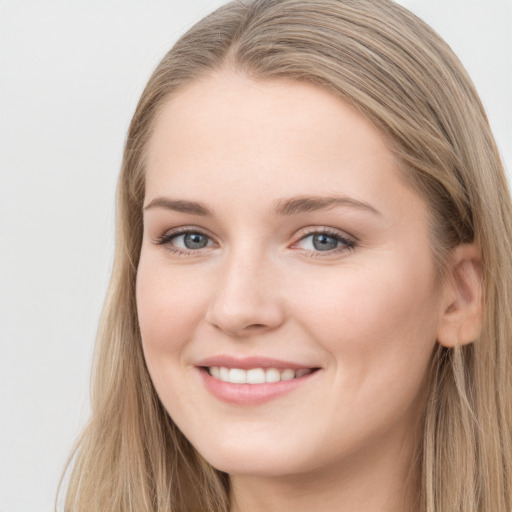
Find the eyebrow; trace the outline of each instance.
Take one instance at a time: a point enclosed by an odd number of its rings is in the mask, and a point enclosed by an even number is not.
[[[163,197],[157,197],[142,209],[147,210],[155,208],[161,208],[174,211],[203,216],[213,216],[213,212],[203,203],[186,200],[180,200]]]
[[[286,216],[308,212],[324,210],[338,206],[346,206],[373,213],[379,215],[383,215],[370,204],[349,197],[327,196],[299,196],[286,199],[280,199],[275,201],[272,211],[274,215]],[[214,215],[213,211],[204,203],[195,201],[174,199],[166,197],[157,197],[144,207],[144,210],[159,208],[201,216],[206,216],[210,217]]]
[[[371,205],[367,203],[347,197],[329,196],[300,196],[287,199],[277,200],[274,206],[274,213],[277,215],[290,215],[320,210],[324,210],[338,206],[347,206],[381,215],[383,215]]]

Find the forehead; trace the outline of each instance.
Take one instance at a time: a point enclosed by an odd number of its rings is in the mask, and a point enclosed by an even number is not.
[[[267,200],[293,195],[314,194],[349,195],[357,200],[373,201],[376,210],[385,200],[385,192],[401,193],[405,191],[400,179],[396,160],[379,131],[352,106],[322,89],[311,84],[288,80],[256,81],[236,73],[225,73],[200,80],[188,86],[166,101],[159,110],[147,149],[146,170],[146,198],[150,199],[163,193],[184,196],[195,195],[222,204],[238,200],[245,205],[258,206]]]
[[[194,144],[195,149],[228,149],[228,142],[240,144],[246,149],[255,147],[254,142],[265,142],[265,151],[286,148],[286,143],[298,138],[308,142],[335,142],[338,147],[345,147],[349,144],[355,149],[355,144],[366,151],[386,149],[381,133],[353,107],[336,96],[312,84],[289,80],[255,81],[242,74],[227,72],[198,80],[167,99],[159,109],[154,125],[149,147],[149,156],[162,146],[174,141],[173,150],[183,146],[179,143]],[[221,146],[211,147],[217,141],[222,142]]]

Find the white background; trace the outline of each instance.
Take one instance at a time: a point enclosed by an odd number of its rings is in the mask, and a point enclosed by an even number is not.
[[[87,417],[90,362],[96,327],[109,274],[113,250],[114,191],[124,138],[133,109],[153,68],[175,40],[192,23],[223,2],[219,0],[32,0],[0,0],[0,512],[51,512],[59,475],[75,438]],[[512,0],[401,0],[403,4],[428,22],[450,43],[468,69],[482,97],[508,170],[512,170]]]

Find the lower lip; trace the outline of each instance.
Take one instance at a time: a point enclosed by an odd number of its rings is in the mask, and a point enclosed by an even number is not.
[[[304,376],[285,381],[280,381],[273,383],[251,384],[236,384],[225,382],[210,375],[205,368],[199,368],[204,383],[208,391],[222,401],[239,405],[255,405],[263,403],[284,395],[313,379],[318,372],[318,369]]]

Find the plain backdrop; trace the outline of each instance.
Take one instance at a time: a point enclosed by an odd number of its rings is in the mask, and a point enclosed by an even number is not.
[[[0,0],[0,512],[51,512],[63,464],[88,414],[89,373],[96,327],[112,261],[115,182],[120,165],[124,137],[135,105],[150,73],[178,36],[205,14],[224,2],[215,0]],[[428,22],[447,40],[468,69],[480,93],[508,170],[512,170],[512,0],[404,0],[400,2]]]

